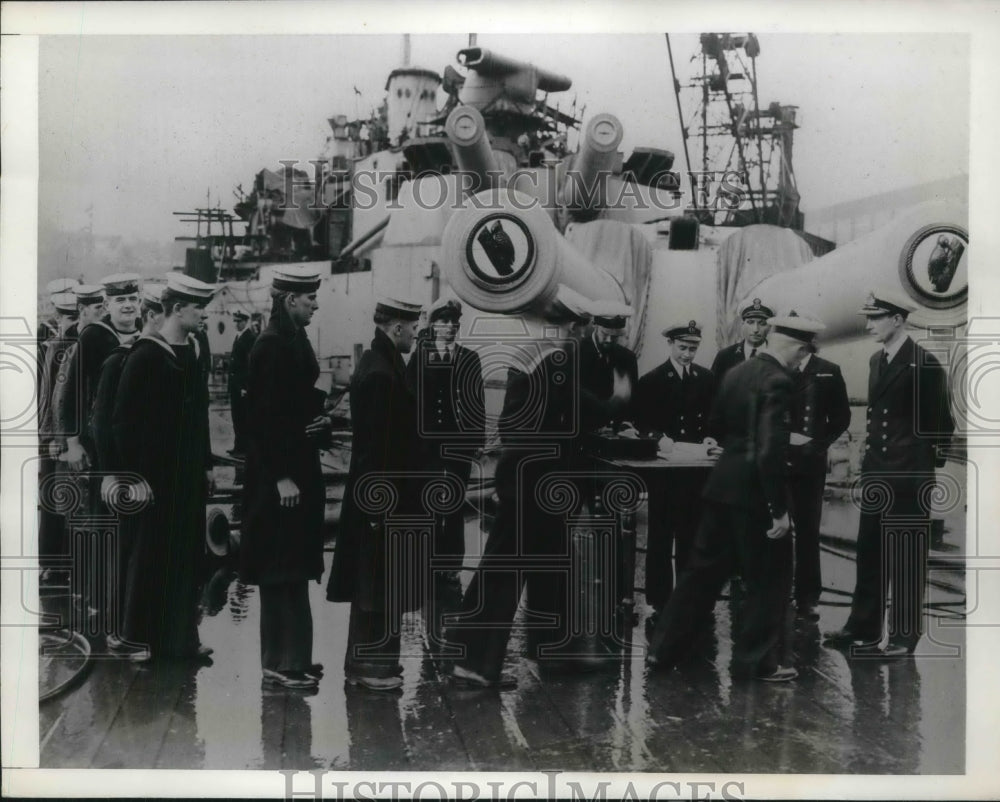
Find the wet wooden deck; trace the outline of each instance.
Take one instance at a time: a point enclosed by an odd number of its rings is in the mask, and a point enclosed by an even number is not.
[[[520,680],[518,689],[500,693],[457,689],[444,678],[423,645],[418,617],[409,617],[403,644],[404,684],[401,695],[382,695],[345,685],[341,671],[347,626],[348,605],[326,603],[321,585],[311,585],[316,636],[315,657],[328,671],[317,691],[306,693],[261,687],[256,590],[241,585],[226,567],[217,573],[206,592],[200,637],[215,649],[213,665],[164,664],[142,667],[111,659],[97,660],[80,686],[40,705],[41,766],[73,768],[463,770],[563,770],[598,771],[945,774],[964,772],[966,692],[961,574],[933,583],[928,600],[928,632],[918,657],[893,663],[853,660],[820,644],[820,631],[843,624],[854,579],[850,548],[832,539],[823,555],[825,589],[819,624],[797,624],[793,644],[799,679],[784,685],[732,681],[729,674],[731,602],[719,601],[713,626],[690,661],[670,673],[648,673],[643,663],[645,641],[642,623],[634,629],[632,649],[605,671],[577,676],[552,676],[523,656],[523,635],[516,629],[508,655],[508,670]]]

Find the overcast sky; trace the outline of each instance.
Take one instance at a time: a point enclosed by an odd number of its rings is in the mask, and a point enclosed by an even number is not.
[[[236,184],[249,188],[256,172],[286,159],[307,160],[318,156],[328,131],[328,115],[365,113],[381,101],[388,72],[402,63],[402,36],[128,36],[44,36],[39,50],[40,219],[70,230],[86,225],[86,208],[92,203],[95,233],[165,241],[186,232],[170,213],[203,204],[207,192],[231,209]],[[761,105],[775,100],[800,107],[793,158],[805,212],[843,201],[968,172],[969,53],[966,35],[885,34],[811,35],[761,33],[758,69]],[[572,77],[572,90],[549,98],[567,111],[575,96],[590,116],[603,110],[616,114],[625,126],[624,153],[639,145],[671,149],[683,170],[682,146],[664,35],[505,36],[480,33],[478,44]],[[411,63],[441,72],[467,42],[467,35],[413,36]],[[699,40],[695,34],[671,36],[675,62],[683,83],[692,73]]]

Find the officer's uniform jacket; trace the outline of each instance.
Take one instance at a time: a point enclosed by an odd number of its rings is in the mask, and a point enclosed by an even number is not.
[[[670,359],[643,376],[639,384],[639,420],[643,429],[658,435],[665,435],[676,441],[699,443],[708,435],[707,427],[709,413],[715,394],[717,384],[714,376],[708,369],[693,363],[689,367],[689,377],[683,381]]]
[[[792,381],[789,371],[771,355],[764,352],[730,370],[720,388],[712,408],[708,430],[724,450],[706,482],[703,496],[706,500],[752,510],[765,503],[771,518],[778,518],[787,512],[786,463],[789,440],[789,409]]]
[[[617,343],[612,343],[606,354],[600,351],[591,335],[581,342],[578,350],[579,374],[581,393],[581,425],[584,431],[591,431],[610,424],[613,418],[624,421],[633,421],[637,413],[638,376],[637,359],[632,351]],[[615,412],[608,402],[613,393],[615,370],[628,377],[632,390],[632,396],[623,409]]]
[[[790,427],[792,431],[812,438],[811,442],[801,446],[793,446],[789,449],[790,467],[793,473],[817,472],[826,473],[827,450],[850,425],[851,412],[845,383],[839,365],[812,354],[802,371],[793,371],[793,390],[790,407]]]
[[[720,385],[726,373],[732,368],[746,361],[746,355],[744,351],[745,340],[740,341],[724,348],[718,351],[712,363],[711,370],[715,378],[718,385]],[[763,349],[765,345],[758,347],[758,352]]]
[[[417,403],[419,434],[423,442],[423,453],[431,468],[442,462],[441,448],[447,444],[481,449],[485,444],[485,412],[484,389],[480,357],[475,351],[453,343],[451,361],[444,361],[432,338],[420,341],[406,368],[407,384]],[[466,478],[472,466],[464,462]]]
[[[907,337],[884,371],[880,368],[882,349],[871,356],[867,416],[867,436],[861,474],[885,473],[906,474],[933,473],[935,465],[944,465],[944,457],[936,453],[936,447],[947,445],[954,428],[949,406],[945,372],[936,358]]]

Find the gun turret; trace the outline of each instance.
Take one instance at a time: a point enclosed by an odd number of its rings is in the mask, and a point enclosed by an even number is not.
[[[772,276],[756,286],[749,297],[764,297],[775,310],[809,312],[822,318],[827,327],[819,336],[823,341],[847,340],[864,335],[865,318],[856,314],[867,293],[872,288],[895,288],[912,299],[919,308],[908,318],[916,327],[958,327],[966,322],[968,282],[966,263],[968,256],[968,213],[964,204],[956,200],[930,202],[908,210],[882,228],[847,244],[797,269]],[[942,258],[948,258],[948,282],[940,280]],[[947,254],[943,256],[942,237],[947,244]]]
[[[544,209],[532,197],[508,188],[498,188],[476,194],[470,199],[467,207],[455,213],[445,228],[442,240],[442,262],[449,284],[459,298],[482,311],[498,313],[541,313],[552,301],[561,284],[592,300],[604,299],[625,302],[624,293],[620,284],[611,274],[589,262],[560,234]]]
[[[459,101],[481,110],[502,95],[512,101],[522,103],[534,103],[537,91],[550,92],[567,91],[573,84],[568,77],[547,71],[530,64],[496,54],[483,48],[474,47],[458,51],[457,60],[471,72],[459,91]]]

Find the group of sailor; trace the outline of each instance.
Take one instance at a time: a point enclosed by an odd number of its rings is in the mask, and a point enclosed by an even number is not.
[[[740,309],[744,337],[718,353],[710,369],[695,363],[703,327],[693,318],[665,328],[669,359],[640,378],[635,355],[622,343],[632,310],[621,303],[593,302],[562,286],[543,312],[549,332],[509,374],[497,426],[500,444],[495,476],[495,512],[479,564],[466,565],[463,501],[487,440],[487,418],[482,363],[476,349],[458,342],[462,304],[443,297],[428,308],[401,298],[380,298],[373,310],[374,338],[356,366],[350,387],[351,461],[326,595],[329,601],[351,603],[344,671],[346,681],[382,692],[401,687],[400,642],[402,614],[421,608],[428,644],[455,683],[474,688],[508,688],[515,682],[501,671],[524,589],[529,654],[546,671],[589,670],[607,664],[609,653],[575,628],[569,517],[596,503],[597,482],[578,482],[592,464],[582,449],[584,433],[653,438],[662,453],[695,445],[705,456],[703,467],[663,470],[649,483],[645,583],[649,669],[669,669],[686,657],[727,580],[739,584],[744,611],[734,638],[734,674],[777,683],[793,679],[783,625],[792,599],[799,617],[816,622],[821,591],[819,532],[829,448],[849,428],[850,408],[841,369],[815,352],[822,322],[790,310],[779,315],[758,297]],[[117,584],[107,647],[136,663],[171,657],[203,659],[212,651],[197,639],[197,595],[207,493],[213,488],[205,350],[197,340],[214,287],[173,271],[159,295],[130,275],[110,276],[99,286],[50,284],[57,326],[42,348],[40,407],[43,484],[68,475],[80,484],[90,515],[118,511],[122,522],[112,561]],[[307,583],[323,578],[325,487],[318,453],[331,443],[330,402],[316,386],[320,368],[305,331],[318,307],[319,273],[305,264],[274,269],[270,319],[259,335],[248,335],[242,313],[231,357],[229,391],[236,439],[232,453],[245,459],[240,569],[243,582],[259,585],[262,675],[266,684],[314,689],[324,673],[312,656],[313,622]],[[944,371],[906,332],[912,302],[892,291],[873,291],[859,310],[879,348],[870,363],[867,439],[860,482],[891,486],[890,504],[861,511],[856,582],[850,617],[826,642],[873,658],[894,659],[912,655],[920,638],[930,516],[923,502],[953,430]],[[66,518],[45,505],[43,492],[40,545],[44,568],[69,552]],[[558,483],[568,477],[585,489],[580,503],[564,503]],[[887,631],[883,627],[888,588],[893,596]],[[103,601],[85,587],[83,605]],[[474,569],[463,591],[462,568]]]

